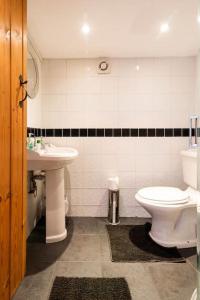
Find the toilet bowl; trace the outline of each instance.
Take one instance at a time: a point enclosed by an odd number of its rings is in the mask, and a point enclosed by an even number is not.
[[[152,217],[152,226],[149,234],[154,241],[161,246],[168,247],[187,248],[196,246],[196,238],[197,202],[200,201],[200,193],[197,189],[197,154],[196,150],[181,151],[182,159],[184,181],[189,187],[184,191],[178,188],[161,186],[149,187],[139,190],[135,196],[136,200]]]
[[[183,248],[194,247],[196,244],[196,203],[194,195],[195,191],[190,188],[188,188],[185,192],[177,188],[169,187],[150,187],[139,190],[135,197],[138,202],[152,217],[152,225],[150,233],[151,238],[158,244],[165,247],[172,247]]]

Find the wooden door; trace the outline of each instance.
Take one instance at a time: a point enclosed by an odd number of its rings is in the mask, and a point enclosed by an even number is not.
[[[0,3],[0,300],[8,300],[13,296],[24,275],[25,271],[26,237],[25,231],[26,221],[26,179],[27,175],[26,168],[26,106],[25,102],[21,107],[19,104],[24,95],[19,79],[19,75],[23,75],[26,79],[26,0],[1,0]]]
[[[9,299],[9,284],[10,262],[10,190],[10,163],[11,159],[10,142],[10,130],[11,120],[10,116],[11,112],[10,108],[11,104],[10,97],[10,1],[1,1],[0,8],[0,300]]]
[[[27,175],[26,168],[25,134],[26,130],[26,104],[20,105],[20,101],[23,99],[24,95],[23,89],[20,85],[19,77],[21,74],[25,80],[25,73],[26,33],[26,2],[23,0],[11,0],[11,196],[11,238],[10,283],[10,292],[12,296],[15,292],[24,275],[25,267],[25,239],[26,211],[25,207],[26,199],[26,179]]]

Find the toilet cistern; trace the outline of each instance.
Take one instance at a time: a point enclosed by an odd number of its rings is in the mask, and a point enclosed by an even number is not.
[[[27,150],[28,154],[28,171],[42,170],[46,170],[46,242],[51,243],[60,241],[66,238],[67,232],[65,225],[65,208],[64,185],[64,167],[69,164],[73,162],[78,155],[78,151],[75,149],[67,147],[58,147],[51,145],[45,145],[44,149],[37,151]]]

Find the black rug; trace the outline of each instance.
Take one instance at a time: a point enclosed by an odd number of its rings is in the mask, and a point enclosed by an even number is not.
[[[151,224],[149,223],[143,225],[123,225],[117,226],[107,225],[107,228],[110,240],[112,260],[114,262],[168,262],[185,262],[185,260],[180,254],[176,248],[165,248],[157,244],[152,240],[148,234],[151,228]]]
[[[76,278],[56,277],[54,281],[49,300],[132,300],[130,293],[127,283],[124,278]]]

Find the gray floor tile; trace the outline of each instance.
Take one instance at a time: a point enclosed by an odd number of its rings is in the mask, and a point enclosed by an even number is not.
[[[127,277],[126,279],[128,283],[129,287],[132,297],[133,300],[161,300],[161,299],[156,289],[154,284],[150,278],[148,278],[150,277],[146,275],[142,277],[134,277],[136,278]]]
[[[149,270],[158,292],[161,298],[167,300],[186,300],[190,299],[193,292],[196,287],[196,279],[197,281],[196,275],[197,277],[195,270],[187,263],[181,263],[179,264],[152,264],[148,266]]]
[[[101,263],[99,262],[65,262],[61,261],[56,263],[56,267],[54,273],[54,278],[55,276],[74,277],[100,277],[102,276],[101,267]]]
[[[160,298],[155,286],[154,282],[151,277],[148,273],[145,266],[143,264],[139,263],[102,263],[102,271],[103,277],[125,277],[128,283],[131,294],[134,300],[160,300]]]
[[[120,263],[106,262],[102,262],[102,273],[103,277],[118,277],[122,276],[127,277],[131,277],[135,274],[133,273],[140,273],[140,272],[144,273],[144,268],[141,263]]]
[[[42,300],[47,299],[48,293],[49,293],[49,289],[51,286],[53,277],[53,273],[55,266],[55,264],[54,264],[39,272],[25,277],[16,294],[13,299],[14,300]]]
[[[154,263],[112,263],[108,236],[106,228],[107,218],[69,218],[68,231],[68,237],[66,241],[52,245],[46,245],[40,240],[32,238],[28,244],[27,275],[20,286],[13,300],[47,300],[52,286],[53,280],[56,276],[85,277],[125,277],[128,283],[133,300],[189,300],[196,285],[196,278],[195,267],[196,256],[189,257],[186,264]],[[150,221],[150,219],[142,218],[121,218],[121,224],[143,224]]]
[[[110,262],[111,260],[111,254],[109,240],[107,233],[106,235],[100,235],[100,245],[101,257],[101,261],[105,261]]]
[[[180,254],[184,257],[185,257],[186,261],[196,270],[197,270],[197,249],[195,248],[187,248],[183,249],[179,249]]]
[[[98,234],[99,232],[99,230],[97,224],[97,220],[96,218],[88,217],[75,217],[77,218],[73,218],[74,234]]]
[[[192,248],[194,249],[190,248],[192,249],[179,249],[179,251],[183,257],[185,257],[188,264],[190,264],[196,271],[197,269],[197,256],[196,249]]]
[[[187,257],[187,261],[190,265],[191,264],[192,267],[196,270],[197,270],[197,255],[194,255],[192,256],[188,258]]]
[[[106,225],[107,224],[108,224],[107,218],[98,218],[96,219],[97,221],[98,233],[102,235],[107,234]]]
[[[100,239],[98,235],[74,235],[71,240],[70,244],[58,260],[61,261],[83,261],[81,262],[88,261],[100,261]]]
[[[29,291],[20,287],[18,290],[17,294],[14,296],[13,300],[37,300],[35,299],[40,300],[47,300],[48,298],[47,294],[43,295],[41,292],[36,289],[37,290],[32,289]]]

